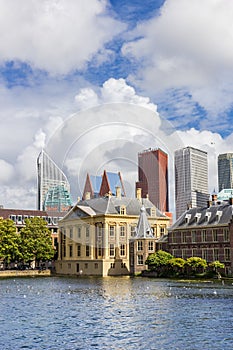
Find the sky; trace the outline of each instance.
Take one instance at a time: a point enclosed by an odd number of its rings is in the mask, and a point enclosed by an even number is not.
[[[217,190],[217,157],[219,153],[233,152],[233,21],[233,2],[226,0],[127,0],[39,0],[0,0],[0,155],[0,204],[7,208],[36,208],[37,181],[36,176],[36,160],[42,147],[61,166],[71,183],[73,201],[82,193],[86,171],[98,176],[103,169],[121,172],[129,190],[129,195],[134,194],[134,185],[137,180],[137,152],[149,147],[160,147],[169,153],[169,174],[171,199],[174,191],[173,170],[173,152],[175,148],[190,146],[199,148],[208,152],[209,172],[209,191]]]

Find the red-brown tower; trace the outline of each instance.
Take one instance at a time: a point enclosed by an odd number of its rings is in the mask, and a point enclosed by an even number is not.
[[[142,188],[142,196],[144,199],[148,195],[150,200],[160,211],[165,212],[169,211],[168,198],[168,156],[165,152],[160,149],[148,149],[138,154],[138,182],[136,182],[136,188]]]

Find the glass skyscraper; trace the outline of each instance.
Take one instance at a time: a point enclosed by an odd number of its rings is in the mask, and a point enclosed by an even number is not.
[[[195,207],[205,207],[209,198],[208,187],[208,167],[207,152],[191,147],[187,147],[175,151],[175,194],[176,214],[176,218],[179,218],[188,208]]]
[[[45,210],[62,211],[67,210],[71,206],[70,191],[70,185],[67,178],[63,172],[48,155],[43,149],[37,159],[37,178],[38,182],[37,185],[38,189],[37,194],[37,210]]]
[[[223,154],[219,154],[218,159],[218,179],[219,191],[223,190],[224,189],[232,189],[233,187],[233,153],[227,153]]]

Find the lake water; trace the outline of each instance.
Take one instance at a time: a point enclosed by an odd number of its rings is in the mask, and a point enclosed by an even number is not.
[[[221,350],[233,348],[233,285],[216,283],[179,282],[168,280],[162,280],[142,278],[117,277],[101,278],[74,278],[44,277],[42,278],[29,278],[7,279],[0,280],[0,322],[1,326],[0,345],[0,350],[32,349],[61,350],[76,349],[143,349],[212,350],[217,349]]]

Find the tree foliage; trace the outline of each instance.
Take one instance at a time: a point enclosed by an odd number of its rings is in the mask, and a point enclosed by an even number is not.
[[[150,267],[148,268],[157,268],[165,266],[168,264],[169,260],[170,260],[174,257],[169,253],[161,250],[158,250],[158,251],[154,253],[149,255],[145,263]]]
[[[195,272],[199,269],[205,270],[207,266],[207,264],[206,260],[199,257],[191,257],[189,258],[188,258],[186,262],[187,266],[191,267],[191,269]]]
[[[22,260],[25,262],[30,262],[34,260],[38,262],[39,261],[44,261],[52,259],[54,256],[54,250],[52,245],[52,241],[51,234],[47,226],[47,224],[43,219],[38,217],[33,218],[25,220],[25,227],[22,228],[21,233],[21,244],[20,248],[22,256]]]
[[[9,219],[0,219],[0,257],[5,263],[9,264],[10,262],[14,262],[20,259],[21,258],[21,254],[19,249],[20,241],[20,237],[18,233],[16,231],[16,227],[13,221]]]
[[[224,269],[225,267],[225,265],[219,261],[217,260],[212,262],[209,264],[210,269],[211,267],[216,273],[218,270],[219,269]]]

